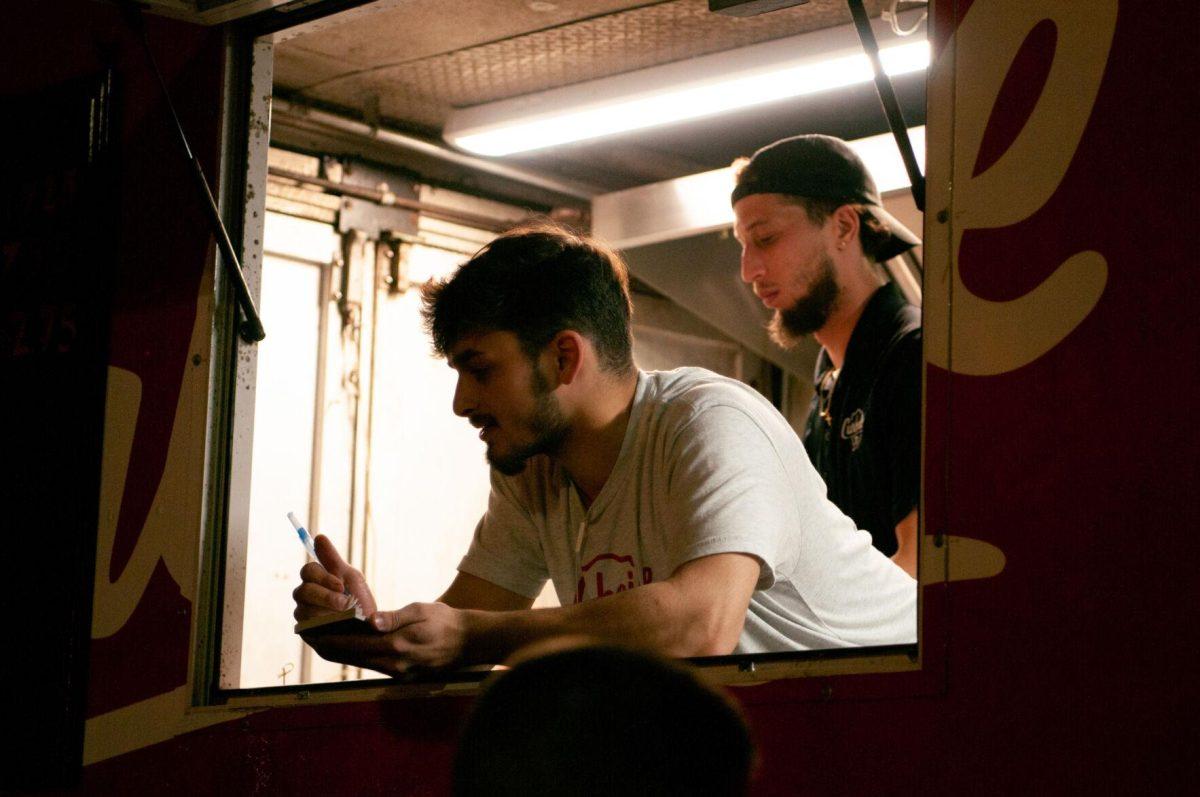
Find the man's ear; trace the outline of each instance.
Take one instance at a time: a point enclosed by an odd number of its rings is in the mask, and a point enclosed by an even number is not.
[[[839,250],[859,239],[859,230],[861,222],[858,211],[852,205],[842,205],[833,212],[831,216],[833,223],[833,231],[836,237],[836,245]]]
[[[573,330],[563,330],[556,335],[548,347],[553,358],[558,385],[566,385],[571,384],[581,371],[583,363],[585,350],[590,344],[581,334]]]

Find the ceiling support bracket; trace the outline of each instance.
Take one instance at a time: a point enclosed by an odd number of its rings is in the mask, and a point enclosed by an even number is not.
[[[206,211],[244,319],[238,331],[246,343],[257,343],[265,338],[265,330],[246,281],[242,268],[202,168],[193,153],[176,111],[167,86],[150,47],[140,6],[133,2],[122,2],[121,7],[131,28],[137,33],[150,66],[160,86],[186,159],[192,171],[196,187]]]
[[[847,0],[862,47],[871,62],[876,88],[890,127],[895,139],[911,183],[911,189],[915,204],[922,213],[925,209],[925,183],[920,166],[917,162],[902,113],[893,86],[881,63],[878,46],[865,9],[861,0]]]

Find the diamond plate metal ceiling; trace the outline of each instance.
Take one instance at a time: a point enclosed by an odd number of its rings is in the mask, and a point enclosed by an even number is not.
[[[556,3],[521,0],[386,0],[341,18],[332,17],[303,30],[277,34],[275,78],[279,94],[437,140],[450,110],[850,23],[845,0],[812,0],[804,5],[745,19],[709,13],[706,0],[635,3],[624,0],[560,0]],[[523,156],[513,160],[531,168],[612,189],[656,181],[727,164],[733,158],[781,136],[813,130],[847,136],[881,133],[887,129],[871,86],[840,92],[835,100],[819,98],[759,109],[733,118],[680,125]],[[923,121],[923,77],[900,82],[897,87],[911,123]],[[877,16],[886,0],[865,0],[869,13]]]

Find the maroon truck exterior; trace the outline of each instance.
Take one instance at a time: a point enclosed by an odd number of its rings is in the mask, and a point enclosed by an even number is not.
[[[1198,127],[1195,7],[1185,2],[1010,3],[1003,0],[934,0],[931,12],[937,65],[931,73],[926,231],[926,389],[920,662],[901,671],[790,677],[730,689],[746,710],[762,754],[754,794],[1177,792],[1196,781],[1200,560],[1197,279],[1193,261]],[[255,711],[189,707],[195,625],[214,252],[204,218],[174,152],[165,108],[114,8],[82,0],[50,4],[22,0],[0,39],[0,95],[32,91],[99,70],[108,51],[124,87],[120,119],[121,244],[112,304],[105,465],[124,446],[126,468],[101,486],[120,501],[102,503],[95,634],[90,647],[82,791],[102,793],[211,793],[446,794],[455,738],[471,699],[445,696],[319,703]],[[224,42],[220,31],[155,19],[150,24],[169,83],[208,174],[218,175]],[[109,611],[139,567],[130,611]]]

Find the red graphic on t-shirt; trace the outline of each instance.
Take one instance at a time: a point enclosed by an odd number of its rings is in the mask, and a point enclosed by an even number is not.
[[[598,555],[582,566],[574,603],[580,603],[586,599],[601,598],[652,582],[653,576],[651,567],[638,567],[635,563],[632,555],[617,555],[610,552]]]

